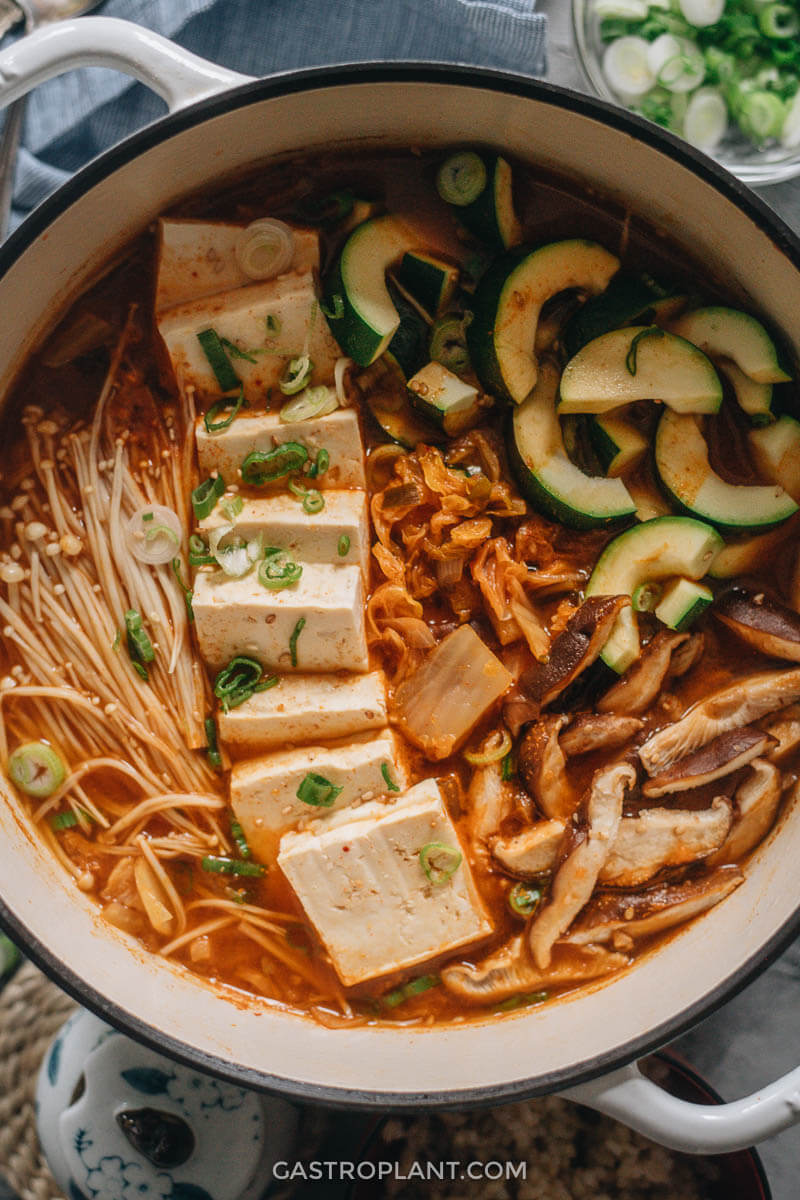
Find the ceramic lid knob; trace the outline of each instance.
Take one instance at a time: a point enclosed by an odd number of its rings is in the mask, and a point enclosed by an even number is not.
[[[82,1010],[68,1021],[52,1044],[42,1064],[37,1091],[37,1117],[40,1140],[52,1172],[69,1200],[259,1200],[270,1182],[275,1161],[291,1158],[297,1127],[297,1112],[288,1104],[215,1079],[143,1047]]]

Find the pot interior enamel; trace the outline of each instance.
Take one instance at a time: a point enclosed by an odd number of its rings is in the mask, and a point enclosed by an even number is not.
[[[536,84],[476,73],[419,68],[375,70],[312,74],[256,84],[166,120],[104,156],[37,213],[4,252],[7,269],[0,283],[0,380],[4,389],[55,314],[126,240],[175,199],[274,155],[340,143],[448,145],[465,141],[491,143],[626,203],[782,327],[800,356],[800,254],[792,236],[729,176],[651,129],[593,102]],[[684,1028],[765,964],[794,929],[798,899],[795,864],[800,856],[800,806],[790,810],[747,868],[746,882],[717,907],[611,984],[520,1016],[438,1030],[361,1028],[334,1031],[270,1007],[252,1008],[225,997],[108,926],[33,835],[13,795],[0,808],[0,893],[5,921],[41,964],[90,1008],[171,1054],[251,1084],[344,1103],[463,1103],[554,1090],[632,1058]]]

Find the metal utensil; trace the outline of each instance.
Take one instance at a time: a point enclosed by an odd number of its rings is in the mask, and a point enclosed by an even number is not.
[[[16,24],[24,19],[26,35],[41,26],[81,15],[96,7],[102,0],[0,0],[0,38]],[[21,98],[8,108],[0,142],[0,243],[7,237],[13,192],[15,168],[25,110],[26,98]]]

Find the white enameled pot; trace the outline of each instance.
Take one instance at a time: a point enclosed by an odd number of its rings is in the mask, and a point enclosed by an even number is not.
[[[84,288],[100,265],[159,212],[182,196],[278,155],[337,144],[446,146],[462,142],[491,143],[631,207],[782,327],[800,358],[800,242],[755,196],[712,162],[651,125],[607,105],[542,83],[491,72],[418,64],[330,68],[251,81],[198,59],[148,31],[108,18],[86,18],[31,35],[0,55],[0,104],[9,102],[53,74],[78,65],[112,65],[146,82],[166,99],[172,113],[94,161],[32,215],[0,252],[0,395],[63,306]],[[729,898],[611,985],[515,1017],[438,1030],[360,1028],[336,1031],[276,1010],[234,1003],[173,964],[159,960],[104,922],[91,901],[69,885],[58,864],[38,843],[14,795],[0,805],[0,917],[36,961],[88,1008],[161,1051],[236,1082],[308,1100],[363,1107],[464,1106],[559,1091],[604,1111],[668,1145],[708,1153],[747,1145],[800,1120],[800,1070],[736,1105],[705,1108],[673,1100],[640,1075],[634,1060],[695,1023],[767,965],[800,927],[797,862],[800,857],[800,806],[795,806],[748,866],[746,881]]]

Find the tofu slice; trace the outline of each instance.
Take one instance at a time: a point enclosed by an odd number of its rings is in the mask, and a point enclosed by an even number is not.
[[[277,687],[253,695],[248,701],[226,713],[218,712],[218,730],[221,741],[233,751],[251,753],[293,744],[298,745],[325,739],[339,739],[382,728],[387,725],[386,683],[383,673],[375,671],[362,675],[285,675]]]
[[[193,386],[201,397],[219,397],[219,385],[196,334],[210,328],[248,352],[264,350],[255,354],[255,362],[237,358],[232,364],[243,385],[245,397],[252,404],[263,404],[269,390],[275,388],[288,360],[300,354],[308,337],[308,352],[314,364],[311,383],[330,383],[333,379],[334,366],[340,352],[318,304],[313,276],[309,273],[291,274],[171,307],[158,318],[158,328],[167,349],[176,377],[184,387]],[[280,333],[268,336],[266,316],[276,317]]]
[[[242,271],[237,261],[235,249],[239,235],[246,226],[241,224],[184,219],[163,219],[159,220],[159,246],[155,306],[157,314],[169,307],[252,284],[254,280]],[[296,273],[318,270],[320,262],[319,235],[315,230],[294,228],[294,252],[289,271]]]
[[[269,591],[258,581],[256,569],[240,579],[229,578],[221,571],[202,568],[195,577],[193,595],[195,627],[201,655],[213,670],[219,670],[238,654],[254,656],[270,671],[326,672],[347,670],[361,673],[369,670],[364,613],[364,590],[359,566],[305,563],[299,583],[280,591]],[[296,666],[291,666],[290,639],[300,619],[306,620],[296,642]]]
[[[300,501],[291,493],[283,492],[264,497],[243,500],[243,508],[235,521],[236,532],[249,540],[262,533],[262,545],[278,547],[290,551],[297,562],[308,563],[358,564],[366,583],[368,577],[370,552],[369,523],[366,494],[361,491],[328,490],[325,495],[325,506],[320,512],[310,515],[304,512]],[[218,503],[211,514],[199,523],[202,531],[213,530],[228,520]],[[342,538],[347,538],[345,554],[340,553]]]
[[[276,446],[291,441],[301,443],[308,447],[310,457],[315,458],[318,450],[325,447],[331,458],[326,472],[312,483],[319,490],[365,488],[364,452],[358,418],[354,409],[337,409],[326,417],[290,423],[281,422],[277,413],[262,413],[256,416],[240,415],[225,429],[215,434],[208,434],[201,417],[196,426],[196,442],[201,473],[207,476],[216,470],[229,484],[240,481],[240,466],[245,457],[254,450],[268,452]],[[285,478],[263,491],[287,491]]]
[[[328,746],[312,746],[282,751],[235,764],[230,776],[230,798],[232,806],[255,855],[263,861],[274,860],[278,847],[279,835],[303,822],[322,817],[363,800],[369,801],[390,793],[383,771],[384,765],[390,778],[401,791],[407,787],[407,780],[395,736],[388,729],[375,736],[349,744]],[[299,798],[296,793],[309,773],[317,774],[342,789],[330,807],[313,807]]]
[[[397,971],[404,971],[482,940],[492,932],[492,924],[476,888],[466,856],[446,883],[431,884],[420,865],[420,850],[434,841],[463,850],[435,780],[425,780],[391,803],[364,805],[350,813],[346,809],[307,831],[287,833],[281,839],[278,863],[329,953],[337,973],[347,987]]]

